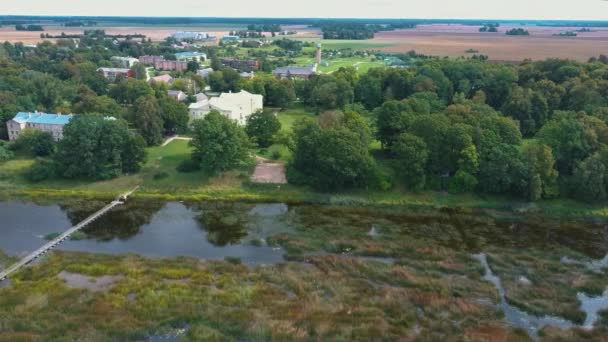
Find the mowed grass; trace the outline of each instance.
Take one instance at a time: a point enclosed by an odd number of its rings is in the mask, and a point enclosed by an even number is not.
[[[285,110],[278,113],[278,118],[281,124],[281,131],[287,133],[291,132],[294,124],[298,119],[307,118],[315,118],[316,116],[312,110],[307,108],[303,106],[297,106],[299,107],[290,108]]]
[[[315,118],[316,116],[312,111],[312,110],[303,106],[298,106],[278,113],[277,116],[281,124],[281,130],[279,134],[285,136],[291,133],[294,125],[297,120],[304,118]],[[291,157],[291,152],[285,144],[281,142],[278,142],[267,148],[257,150],[257,155],[264,158],[273,160],[286,161]]]
[[[376,49],[394,46],[398,44],[396,42],[386,41],[364,40],[327,40],[320,38],[292,37],[288,37],[288,39],[296,40],[304,42],[321,43],[323,48],[328,49],[351,49],[355,50]],[[314,51],[315,47],[308,47],[303,50],[308,51]],[[280,39],[284,37],[276,37],[273,39]]]
[[[383,61],[377,61],[373,60],[369,57],[348,57],[344,58],[323,59],[330,64],[327,66],[318,66],[317,70],[323,73],[331,73],[336,71],[342,67],[355,67],[359,73],[366,73],[370,68],[375,67],[379,67],[384,66]],[[313,57],[307,57],[303,56],[294,59],[298,65],[309,65],[314,63],[315,61]]]

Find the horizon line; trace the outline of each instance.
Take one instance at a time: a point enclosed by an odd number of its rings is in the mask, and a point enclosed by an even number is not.
[[[123,18],[147,18],[170,19],[262,19],[272,19],[279,20],[283,19],[290,20],[372,20],[376,21],[381,20],[399,20],[454,21],[507,21],[511,22],[515,21],[527,21],[540,22],[544,21],[563,22],[593,22],[608,23],[608,19],[604,20],[590,19],[549,19],[527,18],[516,18],[518,19],[506,18],[501,19],[493,18],[452,18],[396,17],[320,17],[289,17],[275,16],[271,17],[259,16],[254,17],[234,16],[164,16],[132,15],[121,16],[113,15],[59,15],[37,14],[0,14],[0,17],[44,18]]]

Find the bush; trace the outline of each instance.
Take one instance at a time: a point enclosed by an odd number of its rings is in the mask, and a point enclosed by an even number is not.
[[[280,151],[276,150],[272,152],[270,157],[271,157],[272,160],[276,160],[280,159],[282,155]]]
[[[200,165],[192,160],[193,159],[186,159],[181,162],[176,168],[178,172],[186,173],[193,172],[200,170]]]
[[[159,180],[164,179],[169,177],[169,174],[166,172],[158,172],[153,175],[153,179],[155,180]]]
[[[34,182],[38,182],[54,177],[55,173],[55,166],[52,160],[44,159],[37,159],[31,167],[25,172],[25,176],[29,181]]]
[[[13,158],[14,156],[14,154],[3,145],[0,145],[0,162],[4,162],[9,160]]]
[[[25,129],[12,144],[12,148],[16,150],[26,151],[37,156],[47,156],[53,153],[55,149],[55,142],[52,135],[50,133],[32,129]]]

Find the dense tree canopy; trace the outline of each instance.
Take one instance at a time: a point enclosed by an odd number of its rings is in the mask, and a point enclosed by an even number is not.
[[[89,116],[80,115],[73,118],[64,129],[64,138],[59,142],[54,159],[56,163],[58,175],[67,178],[108,179],[126,173],[137,172],[145,159],[145,143],[140,136],[130,131],[125,121],[94,115]]]
[[[281,128],[281,124],[276,116],[276,113],[260,111],[253,114],[247,118],[246,128],[245,129],[248,136],[260,147],[269,147],[274,142],[274,138]]]
[[[247,164],[250,158],[251,143],[244,129],[234,121],[216,111],[212,111],[203,119],[194,121],[192,132],[193,138],[191,145],[194,149],[192,153],[192,160],[205,171],[211,174],[233,169],[243,165]]]

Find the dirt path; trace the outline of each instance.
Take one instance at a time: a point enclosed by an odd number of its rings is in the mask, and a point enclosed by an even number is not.
[[[161,147],[163,147],[167,145],[173,141],[176,140],[184,140],[189,141],[193,139],[188,137],[173,136],[164,141]]]
[[[257,163],[254,172],[251,177],[250,180],[255,183],[278,184],[287,184],[287,182],[284,165],[282,163],[274,162],[264,158],[256,157]]]

